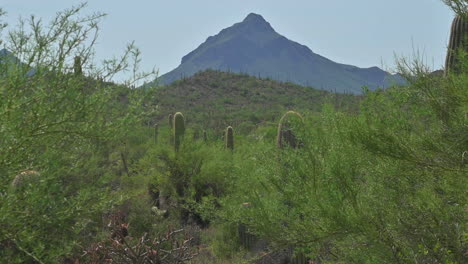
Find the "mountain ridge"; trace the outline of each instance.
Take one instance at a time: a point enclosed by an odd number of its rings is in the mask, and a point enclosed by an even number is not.
[[[209,37],[195,49],[182,57],[180,66],[160,77],[159,81],[164,84],[169,84],[178,79],[189,77],[198,72],[208,69],[249,74],[255,76],[271,78],[280,81],[290,81],[301,85],[312,86],[319,89],[341,92],[361,93],[361,86],[367,86],[371,91],[380,87],[387,88],[393,81],[396,85],[403,83],[402,78],[388,73],[375,66],[367,68],[360,68],[356,66],[338,63],[315,53],[308,47],[285,37],[276,32],[272,26],[260,14],[250,13],[243,21],[221,30],[218,34]]]

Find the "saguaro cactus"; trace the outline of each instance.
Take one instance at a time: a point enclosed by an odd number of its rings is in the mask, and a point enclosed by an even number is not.
[[[249,232],[246,225],[242,224],[239,224],[238,226],[238,230],[239,240],[240,244],[246,249],[251,250],[254,246],[259,240],[257,237]]]
[[[184,117],[181,112],[177,112],[174,116],[173,125],[173,131],[174,143],[174,147],[176,152],[178,151],[181,143],[182,142],[185,131],[185,124]]]
[[[234,150],[234,138],[233,133],[234,135],[233,128],[230,126],[228,126],[225,133],[225,146],[227,149]]]
[[[244,248],[249,250],[253,248],[255,244],[259,242],[259,240],[256,236],[249,232],[247,227],[244,223],[239,223],[238,226],[238,231],[239,241],[240,243]],[[245,202],[241,204],[242,210],[247,210],[251,207],[251,203],[247,202]]]
[[[458,57],[460,51],[468,52],[468,19],[461,16],[457,15],[453,20],[451,28],[450,36],[446,58],[445,67],[445,74],[452,73],[460,73],[461,69],[461,63]]]
[[[168,116],[168,123],[170,128],[172,128],[173,124],[173,116],[174,115],[170,114]]]
[[[295,255],[293,255],[291,256],[290,263],[293,264],[305,264],[309,263],[310,259],[308,259],[304,253],[299,253]]]
[[[82,63],[81,58],[80,56],[76,56],[74,59],[74,74],[78,76],[82,74]]]
[[[200,136],[200,132],[199,129],[194,129],[193,134],[193,138],[194,140],[198,140]]]
[[[291,123],[292,121],[296,121],[302,122],[303,118],[302,117],[299,113],[292,111],[288,111],[288,112],[284,114],[282,118],[280,120],[278,125],[277,142],[277,147],[282,148],[286,145],[288,145],[293,148],[298,148],[299,144],[292,130]]]
[[[154,143],[157,144],[158,140],[159,130],[159,126],[157,122],[154,126]]]

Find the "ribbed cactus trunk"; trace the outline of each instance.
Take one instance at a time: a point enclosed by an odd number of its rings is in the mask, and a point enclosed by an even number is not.
[[[170,128],[174,127],[173,126],[173,116],[174,115],[170,114],[168,116],[168,123]]]
[[[297,148],[301,146],[301,142],[299,142],[294,133],[293,128],[293,122],[303,122],[303,117],[298,113],[294,111],[289,111],[284,114],[280,120],[278,125],[277,140],[277,144],[278,148],[282,149],[287,146],[293,148]],[[295,264],[305,264],[309,263],[309,261],[304,254],[300,253],[295,256],[291,255],[288,263]],[[287,163],[283,163],[283,166],[287,167]],[[290,248],[291,254],[293,248]]]
[[[464,63],[460,61],[459,55],[460,51],[468,53],[468,19],[464,18],[458,14],[453,20],[451,28],[450,36],[446,58],[445,67],[445,75],[452,73],[460,73],[462,69],[462,63]]]
[[[82,75],[82,64],[81,57],[77,56],[74,59],[74,73],[77,77],[78,76]]]
[[[232,152],[234,149],[234,132],[232,127],[230,126],[228,126],[225,133],[225,145],[226,149],[230,149]]]
[[[293,111],[288,111],[288,112],[284,114],[282,118],[280,120],[278,125],[277,140],[277,145],[279,148],[283,148],[287,145],[291,147],[292,148],[296,148],[300,145],[293,131],[292,130],[291,123],[293,120],[297,121],[301,121],[303,120],[302,116],[298,113]]]
[[[302,253],[301,253],[297,254],[298,255],[292,257],[290,261],[291,264],[306,264],[310,263],[308,258]]]
[[[173,128],[174,148],[177,153],[178,152],[183,139],[183,138],[185,131],[185,122],[184,117],[181,112],[177,112],[174,116],[173,124]]]
[[[243,247],[246,249],[251,250],[256,242],[258,241],[258,238],[254,235],[248,232],[246,225],[242,224],[239,224],[238,227],[238,231],[239,241],[242,247]]]

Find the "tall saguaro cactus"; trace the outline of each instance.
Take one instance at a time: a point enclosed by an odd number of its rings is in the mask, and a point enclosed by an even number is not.
[[[461,63],[458,56],[460,51],[467,52],[468,54],[468,19],[461,16],[457,15],[453,20],[451,28],[450,36],[446,58],[445,67],[445,74],[452,73],[460,73],[461,69]]]
[[[182,142],[185,131],[185,122],[184,117],[181,112],[177,112],[174,116],[173,121],[173,129],[174,145],[175,151],[178,152],[181,142]]]
[[[287,111],[281,118],[278,125],[277,140],[277,144],[278,148],[282,149],[286,146],[293,148],[297,148],[301,146],[301,142],[297,139],[292,129],[294,124],[303,123],[303,117],[298,113],[294,111]],[[295,256],[292,254],[293,248],[290,248],[282,252],[284,252],[285,263],[300,264],[304,264],[309,263],[309,261],[304,254],[300,253]],[[283,162],[282,166],[286,168],[291,167],[287,165],[289,164]]]
[[[280,120],[278,125],[277,142],[277,146],[280,148],[284,148],[285,145],[288,145],[293,148],[298,148],[299,144],[293,132],[291,127],[292,123],[290,122],[297,121],[302,122],[303,118],[300,114],[294,111],[288,111],[288,112],[284,114]]]
[[[225,146],[227,149],[234,150],[234,132],[232,127],[230,126],[228,126],[225,133]]]

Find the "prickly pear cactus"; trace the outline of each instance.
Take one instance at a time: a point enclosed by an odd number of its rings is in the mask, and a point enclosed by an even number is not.
[[[174,116],[173,124],[173,128],[174,146],[175,150],[177,153],[179,149],[185,133],[185,122],[184,117],[181,112],[177,112]]]
[[[468,19],[461,16],[457,15],[453,20],[451,28],[450,36],[446,58],[445,67],[445,74],[452,73],[461,73],[461,63],[458,56],[460,51],[468,53]]]
[[[225,133],[225,146],[227,149],[234,150],[234,143],[233,128],[230,126],[228,126]]]
[[[296,148],[300,145],[294,134],[292,130],[292,123],[290,122],[297,121],[302,122],[303,118],[302,117],[299,113],[292,111],[288,111],[279,121],[277,137],[277,145],[279,148],[283,148],[287,145],[291,147],[292,148]]]

